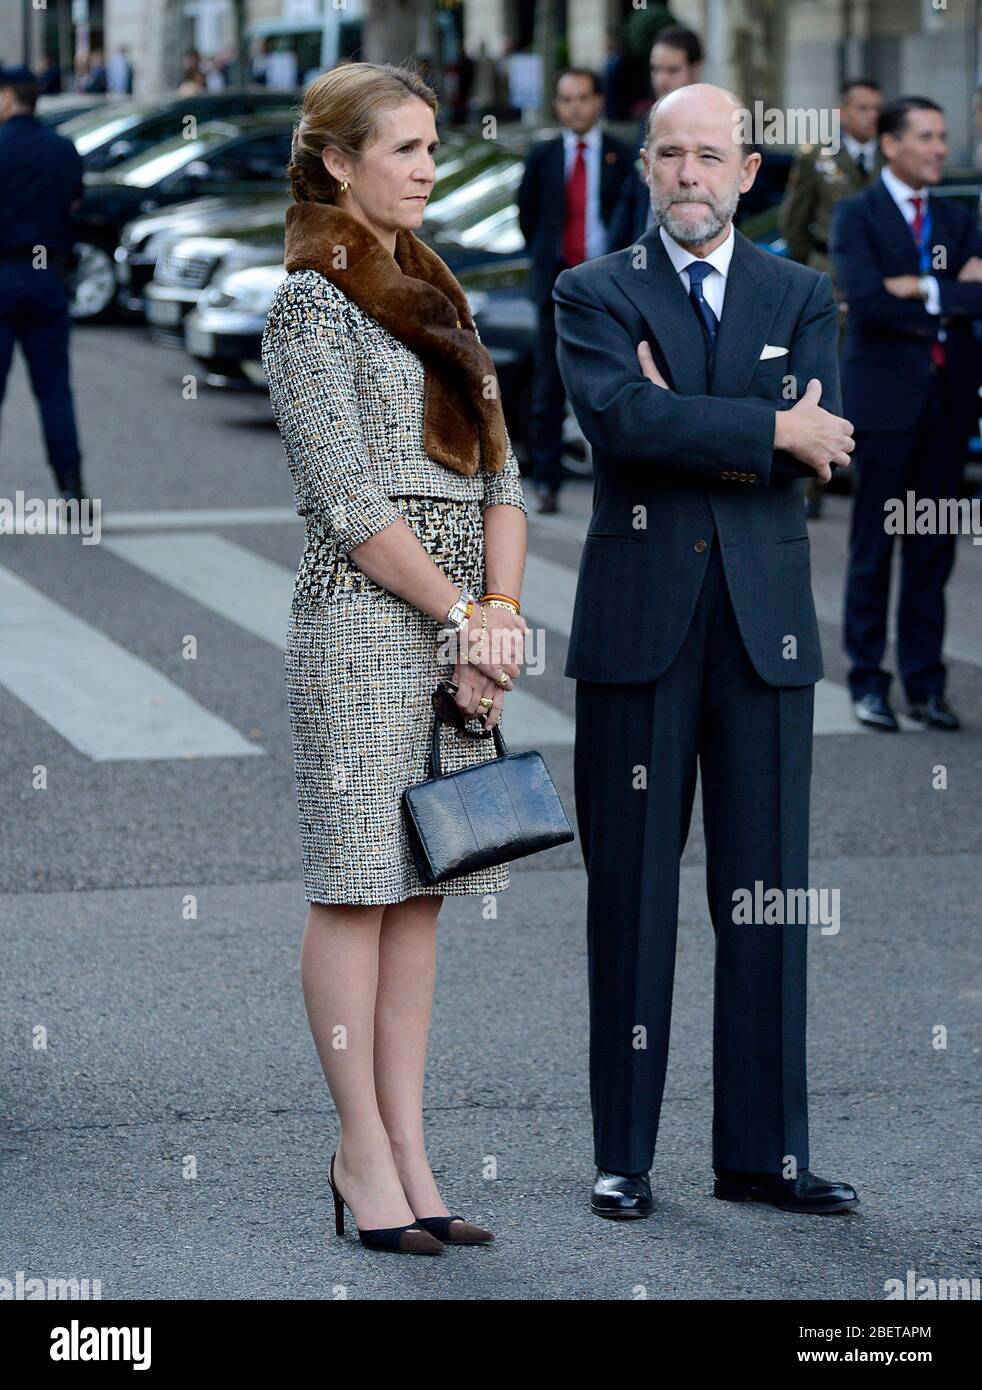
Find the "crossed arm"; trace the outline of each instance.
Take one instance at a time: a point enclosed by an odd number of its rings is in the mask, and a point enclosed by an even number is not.
[[[579,279],[564,270],[555,285],[559,364],[571,405],[588,439],[625,462],[677,469],[715,479],[732,465],[734,456],[766,486],[779,476],[830,476],[829,462],[845,465],[852,447],[852,425],[817,404],[821,392],[836,413],[841,407],[836,359],[837,312],[828,275],[821,275],[797,323],[790,348],[788,374],[797,382],[802,398],[779,402],[706,395],[681,395],[642,370],[637,343],[606,306],[597,301]]]

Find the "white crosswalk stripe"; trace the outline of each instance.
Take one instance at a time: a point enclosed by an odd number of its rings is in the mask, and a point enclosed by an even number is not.
[[[530,551],[526,563],[523,611],[532,627],[547,626],[568,638],[570,633],[573,600],[575,592],[575,575],[566,567]],[[816,736],[831,734],[867,734],[872,732],[858,724],[853,714],[850,692],[844,687],[826,679],[817,683],[813,731]],[[922,726],[900,714],[899,719],[904,728],[921,731]]]
[[[96,760],[255,755],[264,751],[224,721],[214,716],[151,666],[7,570],[0,568],[0,683],[78,748]],[[282,651],[295,572],[205,527],[297,523],[289,508],[254,509],[116,513],[105,518],[102,547],[142,572]],[[576,569],[545,557],[532,548],[527,557],[522,611],[537,633],[545,633],[547,659],[549,635],[569,638],[576,581]],[[529,673],[508,699],[503,730],[511,747],[573,744],[574,721],[534,692],[535,675]],[[816,686],[815,735],[866,733],[853,718],[848,690],[826,679]],[[540,518],[530,514],[531,532],[582,539],[586,518]],[[820,616],[832,617],[833,595],[819,591]],[[920,726],[900,715],[904,728],[919,730]]]
[[[0,682],[71,744],[95,761],[166,759],[259,755],[265,751],[247,740],[230,725],[201,706],[161,673],[0,565]]]
[[[214,533],[196,531],[156,536],[151,534],[110,536],[102,543],[110,551],[216,613],[282,649],[295,576],[292,571]],[[538,744],[570,745],[575,733],[572,719],[520,685],[509,694],[501,728],[510,748]]]

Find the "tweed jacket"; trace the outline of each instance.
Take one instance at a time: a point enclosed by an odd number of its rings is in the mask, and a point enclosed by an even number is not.
[[[505,466],[497,473],[460,474],[429,458],[423,446],[424,367],[420,358],[353,302],[340,288],[313,269],[290,272],[274,296],[262,337],[262,362],[293,482],[296,508],[301,515],[322,514],[334,539],[346,553],[391,523],[400,514],[390,499],[409,495],[480,501],[481,507],[505,503],[526,510],[517,460],[509,439]]]

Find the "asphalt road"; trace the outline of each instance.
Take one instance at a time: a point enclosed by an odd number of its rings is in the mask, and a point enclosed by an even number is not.
[[[982,548],[963,540],[950,592],[950,697],[967,724],[956,737],[907,729],[891,739],[854,730],[844,697],[839,621],[848,500],[834,497],[813,532],[813,562],[827,668],[816,735],[812,820],[813,884],[841,890],[841,931],[811,939],[809,1059],[812,1168],[858,1187],[860,1213],[821,1220],[713,1201],[710,1174],[712,937],[703,889],[701,825],[696,814],[685,859],[669,1079],[652,1179],[658,1209],[650,1221],[625,1225],[596,1220],[586,1206],[592,1174],[586,1067],[585,882],[578,842],[516,865],[496,921],[483,920],[480,899],[446,899],[426,1096],[430,1155],[450,1207],[494,1228],[496,1244],[430,1261],[387,1259],[335,1238],[325,1175],[337,1128],[304,1018],[297,963],[304,916],[281,646],[289,585],[303,544],[284,458],[263,396],[182,390],[189,363],[127,326],[77,331],[75,380],[89,489],[103,500],[103,541],[86,547],[75,537],[0,536],[0,905],[6,965],[0,980],[3,1278],[99,1278],[104,1298],[423,1299],[882,1299],[888,1279],[979,1277],[976,1239],[979,1024],[979,797],[982,760]],[[562,676],[577,557],[590,503],[590,484],[570,484],[559,518],[532,518],[527,609],[546,631],[546,663],[505,731],[512,745],[541,747],[572,815],[572,684]],[[0,436],[0,495],[48,496],[51,486],[21,365],[10,380]],[[105,690],[126,690],[131,706],[116,710]],[[932,788],[936,766],[947,767],[947,789]]]

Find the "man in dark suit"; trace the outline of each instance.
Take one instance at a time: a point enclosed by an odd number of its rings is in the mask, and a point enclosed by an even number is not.
[[[832,274],[829,247],[832,213],[839,202],[863,189],[878,175],[881,165],[877,136],[877,122],[884,103],[879,86],[870,79],[854,78],[845,82],[840,89],[840,139],[837,146],[807,145],[801,148],[791,172],[780,210],[779,228],[787,243],[788,256],[797,261]],[[819,519],[822,508],[822,486],[814,479],[806,485],[806,512],[810,519]],[[840,344],[844,328],[844,315],[840,317]]]
[[[808,830],[814,683],[824,674],[813,601],[801,478],[850,462],[851,425],[839,417],[835,305],[828,277],[757,249],[731,225],[739,195],[752,185],[761,158],[734,140],[738,101],[719,88],[698,84],[677,91],[655,105],[645,166],[657,222],[635,246],[559,275],[555,288],[560,369],[574,410],[595,451],[594,508],[582,555],[565,674],[576,679],[575,795],[580,836],[589,882],[590,1073],[597,1175],[591,1207],[601,1217],[644,1217],[652,1208],[649,1180],[666,1069],[678,909],[679,863],[688,832],[697,768],[701,769],[709,906],[716,937],[713,1160],[716,1196],[805,1212],[844,1211],[858,1201],[851,1185],[819,1179],[809,1170],[805,1056],[805,987]],[[760,895],[748,919],[747,894]],[[789,910],[762,910],[764,898]]]
[[[527,290],[539,312],[529,428],[529,450],[533,481],[539,493],[539,511],[556,512],[562,476],[561,452],[565,396],[556,361],[554,306],[550,294],[559,271],[610,250],[607,225],[625,178],[632,174],[631,155],[624,144],[600,129],[598,123],[604,103],[597,74],[585,69],[569,69],[557,77],[554,100],[556,115],[564,129],[560,136],[532,145],[518,196],[520,227],[533,260]]]
[[[917,501],[959,498],[966,445],[977,415],[978,361],[971,320],[982,317],[982,237],[969,210],[929,194],[941,177],[948,148],[943,110],[927,98],[907,97],[887,105],[878,125],[885,168],[869,189],[838,205],[833,223],[832,258],[848,311],[842,367],[846,409],[856,428],[857,479],[853,503],[845,618],[845,647],[851,663],[849,681],[857,719],[871,728],[895,732],[899,727],[888,698],[891,675],[883,669],[894,533],[886,518],[891,499],[903,502],[912,491]],[[911,716],[932,728],[955,731],[960,723],[944,697],[944,590],[954,562],[956,538],[936,526],[925,533],[903,532],[897,630],[898,665]]]
[[[70,295],[67,284],[72,250],[72,217],[83,195],[82,163],[73,143],[40,122],[34,114],[39,86],[29,69],[0,69],[0,405],[17,342],[22,347],[41,419],[48,459],[61,496],[67,501],[82,501],[81,456],[70,381]]]

